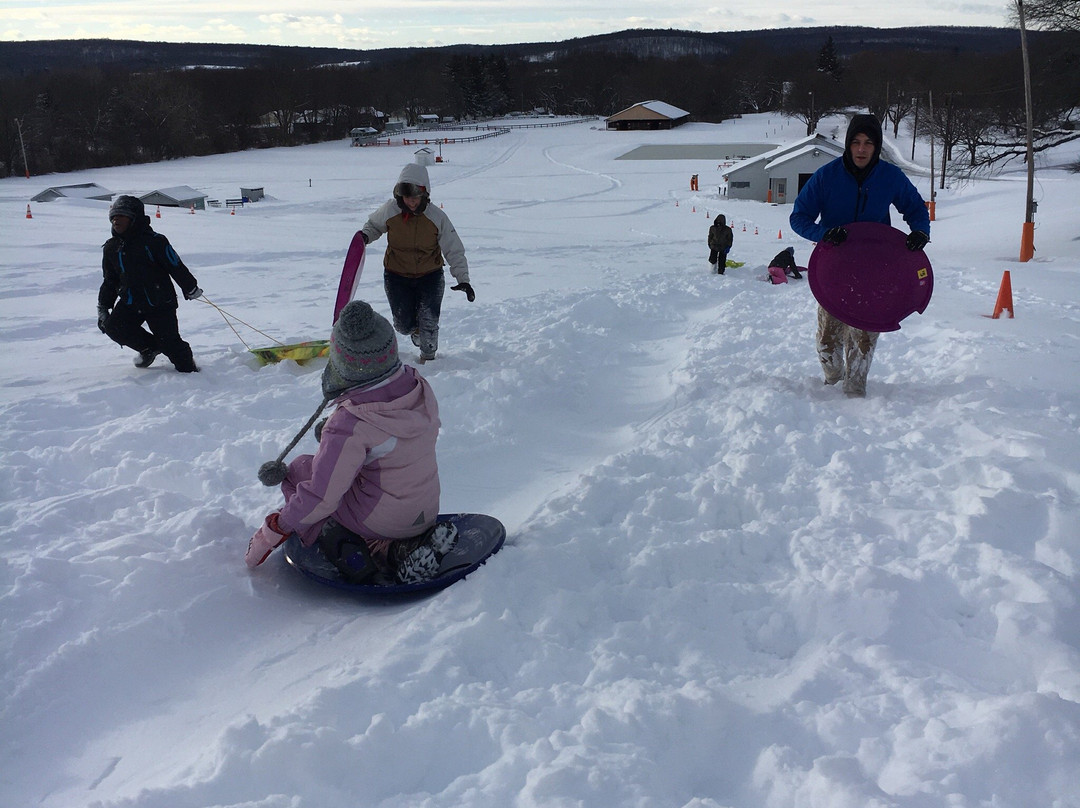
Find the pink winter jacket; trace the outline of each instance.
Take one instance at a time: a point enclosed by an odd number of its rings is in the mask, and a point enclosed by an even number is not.
[[[376,387],[344,394],[336,400],[337,408],[322,429],[318,453],[299,457],[290,464],[288,476],[281,486],[287,502],[278,515],[281,529],[298,532],[305,546],[315,542],[325,520],[331,516],[344,527],[368,539],[373,551],[382,556],[390,541],[419,535],[435,524],[439,506],[440,488],[436,458],[436,441],[440,425],[437,402],[430,384],[412,367],[404,366],[386,382]]]

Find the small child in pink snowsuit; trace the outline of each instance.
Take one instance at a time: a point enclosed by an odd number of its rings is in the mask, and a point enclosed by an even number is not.
[[[280,483],[286,504],[270,515],[252,538],[245,557],[249,567],[257,567],[293,532],[306,547],[318,541],[326,556],[355,582],[381,572],[401,583],[432,576],[449,548],[444,535],[432,544],[439,508],[440,488],[435,447],[440,424],[437,400],[429,383],[412,367],[401,365],[395,333],[390,323],[363,301],[354,301],[345,306],[333,328],[329,360],[322,377],[324,404],[333,403],[337,408],[318,430],[319,448],[315,455],[301,455],[292,462],[281,480],[282,462],[267,463],[259,473],[265,484]],[[343,540],[352,554],[360,553],[349,570],[338,563]],[[416,552],[426,557],[418,579]]]

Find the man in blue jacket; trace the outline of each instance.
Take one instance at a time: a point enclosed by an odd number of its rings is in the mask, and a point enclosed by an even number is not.
[[[862,221],[890,224],[890,207],[895,206],[911,230],[906,242],[908,250],[920,250],[929,242],[930,222],[924,200],[911,182],[897,166],[880,160],[882,127],[874,115],[858,114],[851,119],[846,135],[844,155],[816,170],[799,193],[789,219],[791,227],[802,237],[815,242],[826,241],[839,246],[847,237],[846,223]],[[868,373],[879,334],[849,327],[819,307],[818,314],[817,348],[827,385],[843,382],[843,391],[850,396],[864,398]]]

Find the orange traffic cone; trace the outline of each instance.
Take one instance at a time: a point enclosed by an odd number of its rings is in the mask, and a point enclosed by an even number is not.
[[[692,213],[696,213],[696,206],[692,206]]]
[[[27,208],[26,215],[26,219],[32,219],[33,217],[31,211],[30,205],[28,203]]]
[[[1003,310],[1007,310],[1009,319],[1014,318],[1014,312],[1012,296],[1010,272],[1006,270],[1003,275],[992,317],[992,319],[998,319]]]
[[[155,217],[157,218],[161,218],[160,206],[157,206],[156,209]]]
[[[777,235],[778,240],[782,239],[782,230],[778,230],[778,237]]]
[[[746,226],[745,221],[742,226],[742,232],[746,232]]]
[[[232,207],[230,210],[230,215],[236,216],[235,215],[235,207]]]
[[[759,227],[755,226],[754,233],[754,235],[758,235],[759,233],[758,228]]]
[[[195,208],[193,204],[190,207],[190,214],[194,215],[195,213]]]

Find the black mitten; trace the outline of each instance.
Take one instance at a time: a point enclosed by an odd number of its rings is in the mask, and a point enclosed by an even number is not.
[[[466,295],[468,301],[472,303],[475,299],[475,294],[473,289],[468,282],[463,282],[451,287],[452,290],[457,291],[463,291]]]
[[[910,233],[906,240],[906,246],[909,251],[920,251],[929,241],[929,237],[926,233],[916,230]]]
[[[823,237],[823,241],[834,245],[838,245],[844,242],[848,236],[847,230],[843,227],[835,227],[827,230]]]

